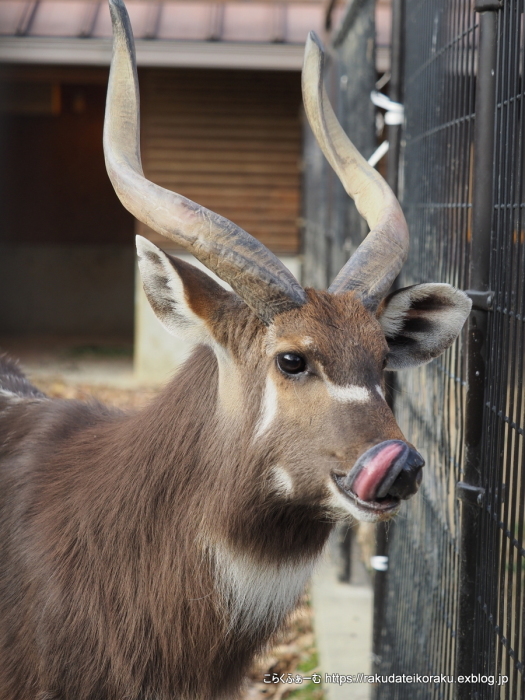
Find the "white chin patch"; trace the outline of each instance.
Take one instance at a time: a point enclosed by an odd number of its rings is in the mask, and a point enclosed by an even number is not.
[[[348,515],[349,514],[356,520],[364,522],[378,522],[380,515],[372,511],[368,512],[360,508],[348,498],[345,497],[339,490],[331,478],[329,478],[328,487],[331,493],[330,498],[327,505],[333,510],[340,514]]]

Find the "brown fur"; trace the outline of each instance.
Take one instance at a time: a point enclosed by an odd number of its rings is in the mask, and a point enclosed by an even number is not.
[[[199,542],[203,525],[216,533],[229,532],[268,557],[301,557],[322,547],[331,525],[320,521],[320,510],[289,505],[281,510],[263,494],[256,476],[261,460],[250,462],[220,442],[215,421],[208,408],[216,402],[217,366],[211,351],[200,348],[180,375],[145,412],[127,416],[94,404],[39,399],[16,402],[0,398],[0,511],[0,535],[4,548],[0,580],[0,699],[25,700],[42,692],[63,700],[203,698],[234,697],[253,655],[265,644],[275,628],[252,629],[244,638],[226,633],[227,615],[214,588],[213,566]],[[251,511],[249,531],[243,513]],[[242,488],[244,501],[235,493]]]
[[[309,338],[305,352],[314,368],[338,385],[357,383],[373,387],[381,383],[382,365],[387,346],[378,322],[351,293],[335,296],[309,290],[306,306],[278,315],[270,330],[234,295],[209,288],[206,302],[196,274],[181,267],[189,303],[206,324],[228,360],[201,346],[153,403],[138,414],[126,414],[97,405],[47,399],[9,365],[0,366],[0,700],[56,699],[63,700],[231,700],[237,695],[249,663],[272,636],[295,600],[276,617],[266,616],[258,624],[232,625],[232,603],[218,585],[215,552],[225,548],[241,561],[271,570],[308,565],[321,551],[337,515],[330,506],[326,483],[331,472],[346,473],[359,455],[373,443],[402,436],[385,402],[376,393],[365,406],[330,402],[321,373],[303,380],[284,377],[275,366],[275,353],[299,348]],[[279,393],[279,416],[262,440],[254,439],[267,377],[271,377]],[[284,463],[294,481],[294,498],[284,498],[272,484],[272,466]],[[222,392],[236,400],[223,401]]]

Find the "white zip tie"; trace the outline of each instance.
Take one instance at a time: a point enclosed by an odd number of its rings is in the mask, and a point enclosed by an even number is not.
[[[398,125],[403,123],[404,115],[404,108],[403,104],[390,100],[390,98],[382,93],[375,90],[371,92],[370,97],[374,105],[382,109],[386,110],[385,119],[385,123],[388,125]]]
[[[386,140],[381,143],[368,160],[368,163],[373,167],[377,166],[376,165],[381,159],[389,150],[389,142],[390,141]]]
[[[388,566],[389,560],[388,556],[372,556],[370,562],[373,569],[377,571],[388,571]]]

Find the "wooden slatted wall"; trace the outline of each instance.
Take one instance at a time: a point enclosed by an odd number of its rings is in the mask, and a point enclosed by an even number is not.
[[[299,73],[180,69],[148,69],[140,73],[142,113],[142,160],[147,177],[163,187],[176,191],[237,223],[277,253],[294,254],[299,252],[300,167],[301,150],[300,79]],[[139,223],[138,231],[165,248],[170,247],[164,238]]]

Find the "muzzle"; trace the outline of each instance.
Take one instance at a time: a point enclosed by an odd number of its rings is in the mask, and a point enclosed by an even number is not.
[[[361,502],[380,505],[389,504],[407,499],[417,492],[422,479],[422,470],[424,463],[422,456],[405,442],[398,440],[389,440],[378,444],[366,451],[357,461],[346,477],[338,477],[337,481],[340,488],[348,495],[354,496]]]

